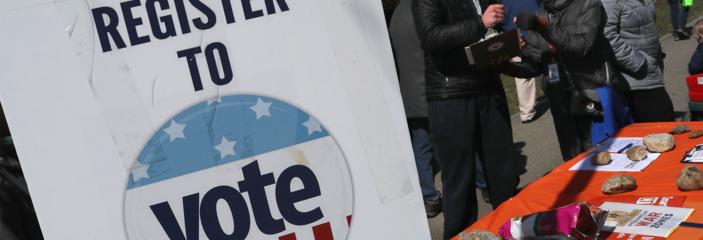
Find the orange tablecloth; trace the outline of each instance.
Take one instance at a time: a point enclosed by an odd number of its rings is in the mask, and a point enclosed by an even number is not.
[[[604,181],[616,174],[625,174],[633,176],[636,180],[638,186],[636,190],[618,195],[661,196],[686,196],[683,206],[696,209],[687,222],[703,223],[703,190],[693,191],[680,191],[675,182],[678,175],[686,164],[680,163],[686,151],[698,144],[703,144],[703,137],[696,139],[688,139],[688,133],[675,135],[675,149],[664,153],[649,166],[641,172],[624,173],[618,172],[572,171],[567,170],[589,154],[589,152],[584,153],[558,167],[544,177],[528,185],[516,196],[503,203],[495,210],[478,221],[465,231],[480,229],[498,233],[498,228],[511,218],[552,209],[580,201],[586,201],[596,198],[609,196],[602,193],[601,186]],[[620,130],[612,137],[643,137],[649,134],[658,133],[666,133],[679,124],[685,124],[691,127],[692,131],[699,129],[703,130],[703,122],[672,123],[647,123],[633,124]],[[679,227],[668,239],[703,240],[703,229]],[[703,164],[695,164],[698,168],[703,168]]]

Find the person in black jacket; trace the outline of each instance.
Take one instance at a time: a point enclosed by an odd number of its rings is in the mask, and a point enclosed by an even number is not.
[[[568,160],[591,146],[591,117],[584,115],[573,116],[572,100],[585,106],[589,103],[600,102],[600,98],[595,89],[604,86],[615,79],[615,73],[608,60],[608,53],[612,52],[608,41],[604,34],[604,28],[607,20],[607,16],[600,0],[545,0],[544,14],[540,17],[528,12],[519,13],[514,20],[520,29],[531,31],[528,37],[528,46],[523,54],[527,57],[520,63],[514,63],[504,62],[498,65],[497,70],[515,77],[529,77],[542,74],[546,75],[547,86],[553,88],[547,94],[550,99],[550,105],[554,104],[552,111],[555,118],[555,124],[564,160]],[[578,97],[571,99],[572,94]]]
[[[495,0],[412,0],[412,11],[421,45],[425,55],[425,87],[429,121],[436,154],[442,170],[444,222],[444,239],[450,239],[466,229],[477,220],[477,201],[475,189],[475,169],[476,153],[482,163],[490,194],[491,203],[494,208],[514,195],[519,180],[513,157],[513,140],[510,119],[504,90],[498,74],[490,69],[477,70],[474,66],[470,65],[463,48],[477,42],[484,37],[489,28],[494,28],[501,22],[504,14],[503,5],[495,4]]]
[[[592,144],[591,137],[591,116],[585,115],[574,115],[569,112],[570,102],[570,96],[574,90],[569,81],[563,72],[563,67],[561,67],[556,55],[559,52],[539,34],[531,31],[527,37],[527,45],[522,54],[523,61],[519,63],[514,63],[517,67],[518,71],[513,70],[509,75],[520,77],[535,77],[543,74],[541,87],[549,101],[550,109],[563,161],[568,161],[590,148]],[[548,19],[550,14],[543,8],[539,8],[535,14],[541,18]],[[507,72],[511,66],[507,62],[503,64],[503,71]],[[559,69],[556,73],[550,71],[550,67]],[[496,70],[501,71],[500,67]]]
[[[607,19],[607,15],[600,0],[545,0],[544,8],[548,14],[547,19],[541,18],[529,12],[524,12],[517,15],[515,21],[520,29],[529,30],[543,38],[556,49],[559,75],[564,79],[572,83],[575,88],[583,97],[583,101],[590,101],[599,102],[599,97],[595,89],[603,86],[615,79],[613,68],[608,61],[608,54],[611,48],[607,39],[604,35],[604,29]],[[520,72],[532,72],[541,73],[548,69],[548,64],[540,64],[532,62],[530,63],[511,66],[508,71],[509,75],[516,75]]]

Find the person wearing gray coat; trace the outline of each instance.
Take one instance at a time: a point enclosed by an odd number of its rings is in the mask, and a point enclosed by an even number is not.
[[[425,205],[426,214],[429,219],[438,215],[442,210],[441,193],[434,188],[434,172],[438,169],[433,169],[432,162],[435,156],[432,145],[431,134],[428,117],[428,105],[425,92],[425,67],[424,54],[420,44],[411,10],[411,0],[403,0],[397,6],[391,18],[389,32],[397,62],[400,89],[409,128],[421,190]]]
[[[613,64],[616,69],[617,80],[616,84],[622,91],[626,103],[635,122],[653,122],[674,121],[674,113],[673,104],[665,88],[663,78],[663,60],[665,53],[659,41],[656,25],[656,12],[652,0],[601,0],[607,14],[607,22],[603,33],[609,41],[612,51]]]

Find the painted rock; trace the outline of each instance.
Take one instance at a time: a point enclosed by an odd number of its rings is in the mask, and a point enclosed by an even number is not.
[[[693,165],[687,165],[681,172],[678,176],[676,182],[678,187],[682,190],[690,191],[693,190],[699,190],[703,189],[703,172],[697,167]]]
[[[461,240],[500,240],[500,238],[499,238],[492,233],[488,231],[477,229],[476,229],[469,232],[463,232],[458,235],[458,239]]]
[[[680,134],[686,132],[690,132],[691,130],[689,126],[685,125],[679,125],[675,127],[668,133],[671,134]]]
[[[643,143],[650,151],[655,152],[664,152],[670,150],[674,147],[674,137],[670,134],[662,133],[664,134],[652,134],[648,135],[643,138]]]
[[[646,157],[647,153],[644,147],[639,145],[638,145],[628,149],[626,152],[628,159],[635,161],[639,161],[644,159]]]
[[[628,175],[618,174],[605,181],[602,186],[601,189],[604,193],[609,195],[622,193],[632,191],[637,188],[636,182],[634,177]]]
[[[607,152],[600,152],[590,159],[592,165],[606,165],[610,163],[611,157],[609,153]]]

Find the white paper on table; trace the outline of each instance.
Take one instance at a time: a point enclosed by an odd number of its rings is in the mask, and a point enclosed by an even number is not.
[[[609,211],[609,213],[602,231],[654,236],[663,237],[667,237],[678,227],[680,223],[684,221],[693,213],[694,209],[690,208],[671,207],[663,206],[645,205],[610,202],[605,202],[598,207]]]
[[[640,145],[644,146],[643,143],[643,138],[609,138],[604,142],[594,147],[592,151],[597,152],[603,151],[608,152],[614,152],[621,153],[626,151],[629,147]]]
[[[703,162],[703,145],[697,145],[688,152],[687,152],[683,161],[681,162],[689,162],[698,163]]]
[[[645,159],[638,161],[633,161],[627,158],[626,154],[620,154],[610,153],[611,157],[611,162],[606,165],[595,165],[591,164],[590,159],[595,156],[598,152],[593,152],[569,169],[571,171],[608,171],[631,172],[640,172],[648,166],[655,160],[660,156],[660,153],[648,153]]]

